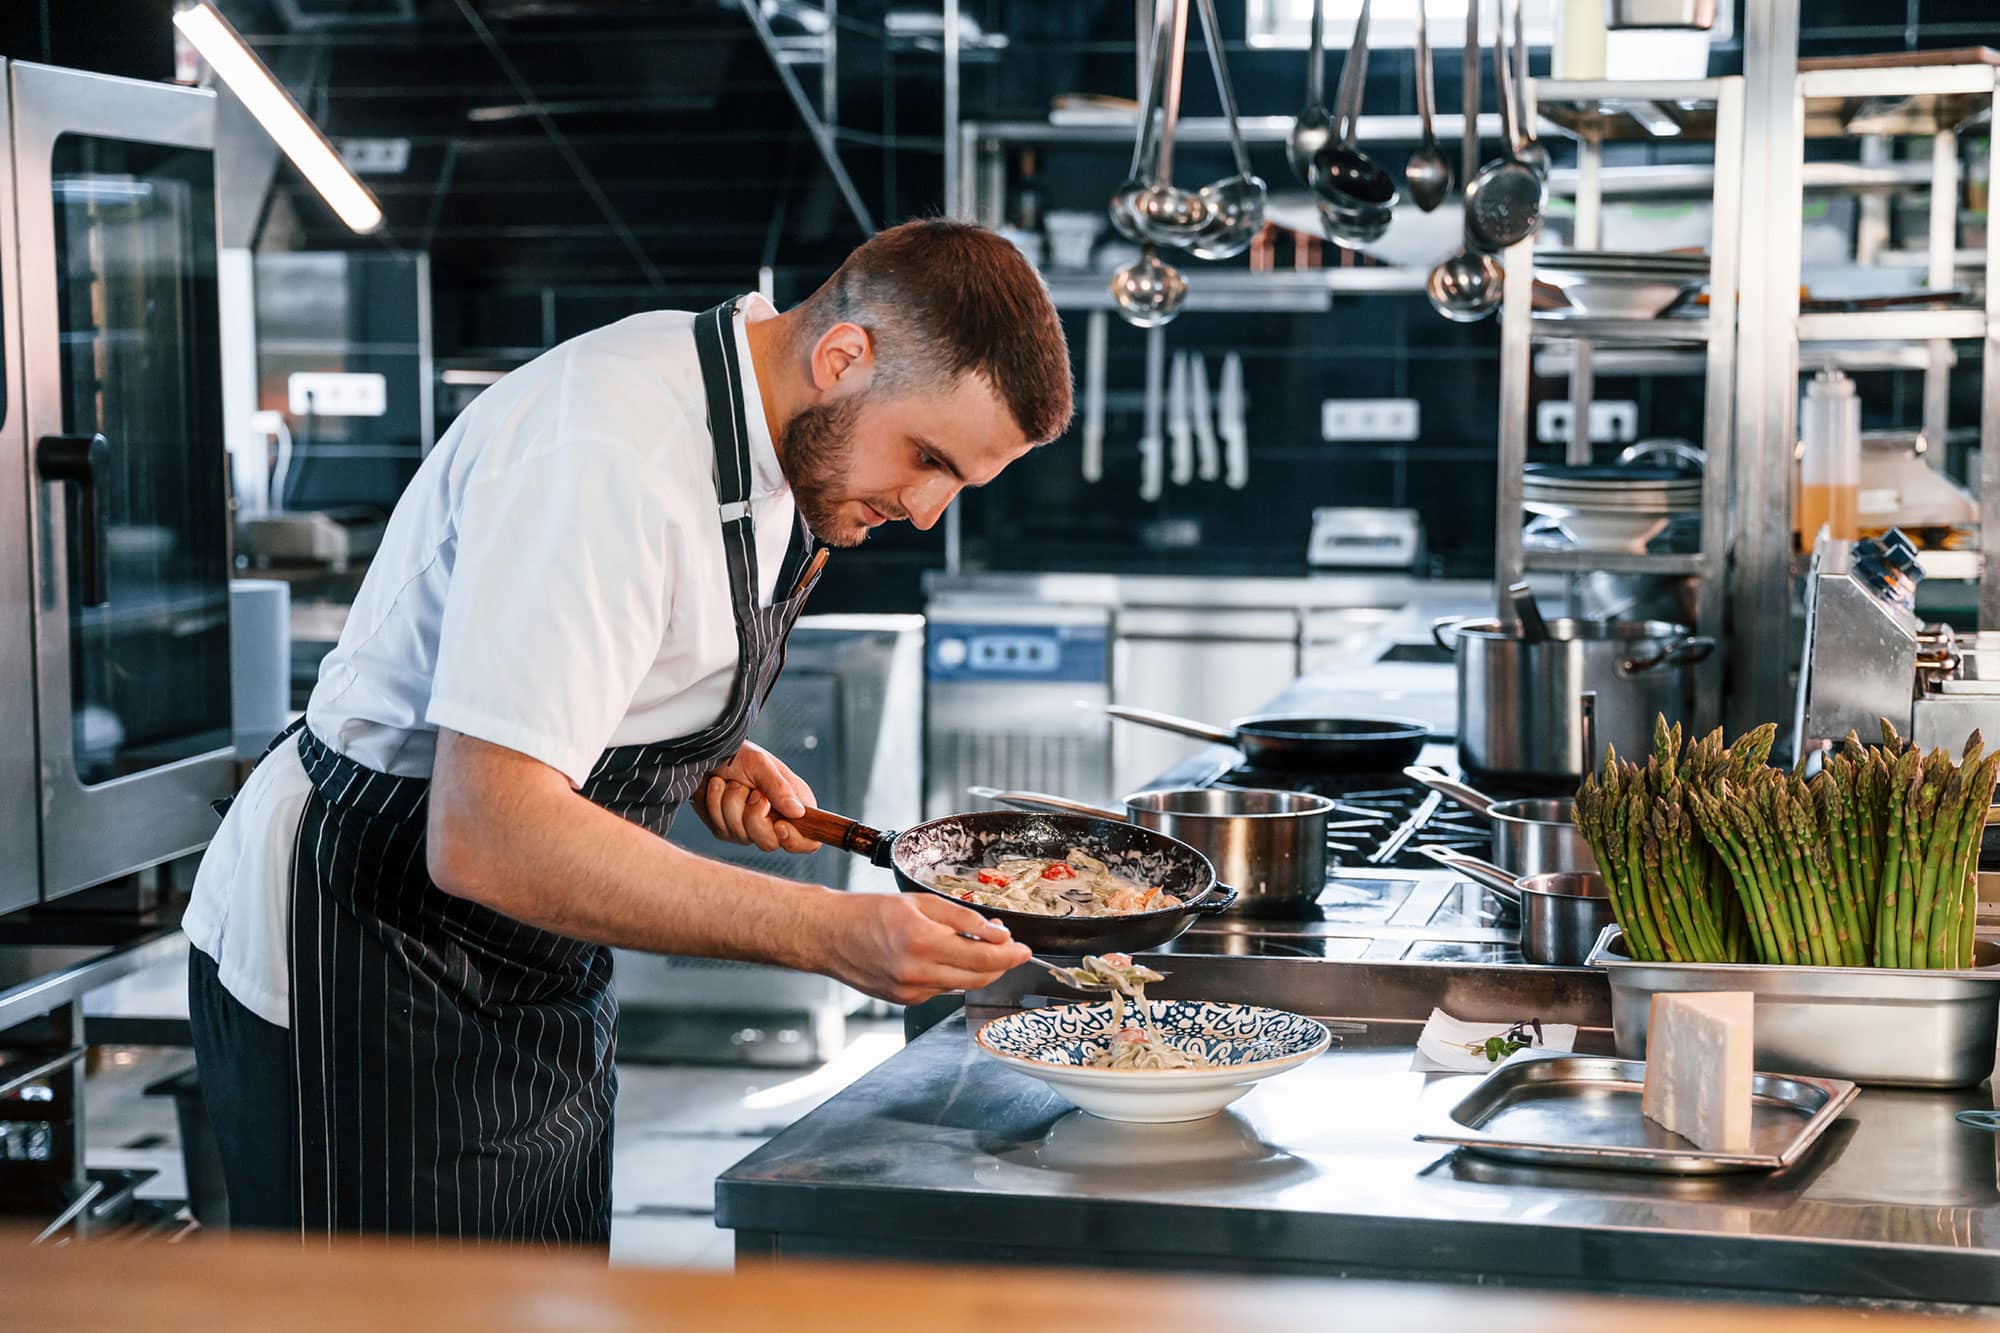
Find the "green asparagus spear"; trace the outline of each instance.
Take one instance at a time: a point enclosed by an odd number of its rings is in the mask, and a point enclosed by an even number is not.
[[[1955,861],[1958,849],[1958,834],[1963,811],[1964,779],[1954,771],[1940,789],[1935,813],[1929,821],[1918,895],[1914,906],[1909,966],[1923,969],[1931,966],[1933,932],[1945,926],[1936,910],[1947,859]]]

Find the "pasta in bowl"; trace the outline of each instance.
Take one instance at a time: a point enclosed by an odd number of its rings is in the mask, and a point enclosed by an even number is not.
[[[991,1058],[1037,1078],[1082,1109],[1106,1119],[1146,1123],[1184,1122],[1215,1114],[1245,1095],[1254,1083],[1299,1066],[1327,1049],[1332,1038],[1325,1027],[1311,1018],[1258,1006],[1200,1001],[1144,999],[1142,986],[1162,975],[1118,955],[1086,959],[1074,972],[1085,985],[1113,985],[1108,1003],[1058,1005],[1018,1012],[990,1020],[975,1032],[976,1045]]]

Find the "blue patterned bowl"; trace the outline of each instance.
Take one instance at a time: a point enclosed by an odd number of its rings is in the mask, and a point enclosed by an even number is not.
[[[1195,1070],[1116,1071],[1088,1066],[1107,1047],[1114,1032],[1111,1007],[1106,1004],[1071,1004],[1027,1010],[993,1019],[976,1031],[975,1040],[981,1051],[1011,1067],[1040,1079],[1087,1112],[1112,1120],[1158,1123],[1192,1120],[1215,1114],[1244,1095],[1254,1083],[1302,1064],[1327,1049],[1331,1036],[1320,1022],[1284,1011],[1240,1004],[1172,1000],[1149,1001],[1152,1019],[1168,1042],[1214,1066]]]

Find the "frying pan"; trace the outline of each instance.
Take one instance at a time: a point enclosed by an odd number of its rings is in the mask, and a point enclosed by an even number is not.
[[[977,812],[933,819],[899,832],[881,831],[834,813],[809,808],[803,816],[785,820],[810,838],[869,859],[875,865],[892,870],[902,891],[928,893],[955,904],[959,900],[924,883],[923,876],[945,866],[983,865],[997,854],[1062,860],[1073,848],[1104,861],[1115,871],[1164,889],[1181,900],[1180,906],[1115,916],[1060,917],[975,905],[975,909],[1007,926],[1014,938],[1036,952],[1069,956],[1153,950],[1182,934],[1197,917],[1221,914],[1236,903],[1236,891],[1217,885],[1211,864],[1200,852],[1172,837],[1132,824],[1082,816],[1016,811]]]
[[[1393,771],[1416,761],[1430,735],[1425,723],[1406,719],[1356,717],[1334,718],[1297,715],[1265,715],[1239,719],[1226,729],[1147,709],[1110,704],[1104,711],[1116,718],[1236,748],[1251,766],[1323,773]]]

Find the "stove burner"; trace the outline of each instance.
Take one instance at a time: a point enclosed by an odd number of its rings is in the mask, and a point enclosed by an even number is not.
[[[1237,786],[1303,791],[1328,797],[1335,802],[1328,837],[1329,865],[1336,870],[1366,871],[1395,870],[1436,872],[1438,865],[1418,850],[1424,847],[1443,847],[1490,860],[1492,849],[1491,831],[1482,817],[1418,785],[1390,775],[1309,775],[1243,766],[1224,775],[1217,781]]]

